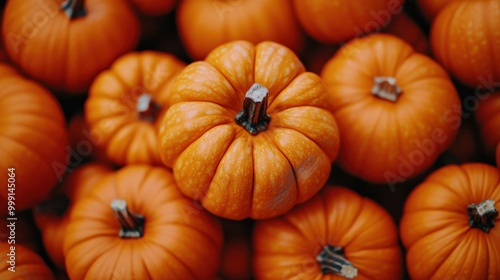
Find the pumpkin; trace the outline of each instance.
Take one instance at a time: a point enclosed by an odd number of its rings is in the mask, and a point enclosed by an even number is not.
[[[354,40],[347,44],[328,61],[322,71],[321,76],[327,88],[332,111],[338,123],[342,145],[337,164],[349,173],[369,182],[378,183],[388,183],[403,182],[418,175],[430,167],[441,153],[451,145],[461,123],[461,100],[450,78],[441,66],[425,55],[418,53],[405,41],[389,34],[375,34]]]
[[[166,14],[173,10],[177,0],[130,0],[132,3],[140,13],[148,17],[159,16]]]
[[[474,113],[474,117],[479,129],[479,132],[483,145],[481,145],[489,158],[494,158],[497,147],[500,142],[500,130],[498,129],[500,126],[500,91],[481,95],[482,99],[476,99],[477,103],[477,107]]]
[[[69,279],[209,279],[215,276],[218,267],[223,238],[220,223],[182,194],[178,189],[171,172],[164,168],[144,165],[129,165],[103,178],[83,197],[76,201],[72,209],[64,243],[65,262]]]
[[[0,147],[2,147],[2,154],[0,162],[1,173],[0,180],[5,183],[5,187],[0,196],[0,205],[6,206],[0,208],[0,214],[6,215],[11,211],[16,212],[32,208],[49,195],[66,167],[68,152],[68,136],[66,131],[64,115],[60,105],[49,91],[37,83],[23,77],[11,67],[0,63],[0,109],[2,113],[0,117]],[[10,209],[7,207],[9,202]]]
[[[393,16],[402,12],[404,0],[373,0],[369,2],[357,0],[342,0],[338,1],[324,0],[293,0],[294,9],[300,24],[307,34],[316,40],[325,43],[339,43],[347,41],[357,36],[362,36],[376,32],[380,32],[383,28],[389,25]]]
[[[401,279],[403,275],[403,267],[402,252],[398,242],[398,233],[395,223],[385,209],[373,201],[354,192],[344,187],[327,185],[319,194],[309,201],[297,207],[281,216],[256,222],[253,235],[254,257],[254,272],[257,279],[375,279]]]
[[[85,94],[93,79],[103,70],[110,66],[113,61],[123,54],[135,48],[139,37],[139,23],[136,15],[128,3],[123,0],[28,0],[24,1],[8,1],[3,14],[3,25],[2,33],[8,55],[14,64],[18,66],[29,76],[59,93],[70,94]]]
[[[64,268],[63,242],[66,235],[66,229],[69,222],[69,217],[74,203],[85,196],[101,178],[108,174],[112,173],[112,169],[107,165],[100,163],[89,162],[80,166],[69,173],[53,195],[47,200],[41,203],[33,212],[36,225],[40,229],[45,250],[52,262],[59,268]]]
[[[159,154],[156,127],[159,120],[168,107],[166,103],[171,85],[176,75],[185,67],[185,63],[171,55],[152,51],[128,53],[114,62],[111,68],[101,73],[92,84],[88,98],[85,103],[85,119],[89,130],[89,134],[94,135],[94,142],[98,148],[103,150],[107,159],[116,164],[121,165],[137,163],[160,165],[161,161]]]
[[[335,119],[328,109],[326,91],[318,75],[305,71],[304,66],[293,52],[284,46],[273,42],[263,42],[256,45],[246,41],[235,41],[220,46],[210,53],[205,60],[192,63],[181,72],[172,87],[169,97],[169,107],[159,127],[159,144],[161,157],[165,165],[172,168],[179,187],[184,194],[200,202],[207,210],[220,217],[237,220],[247,218],[261,219],[279,215],[312,197],[324,184],[328,178],[332,163],[336,158],[339,148],[339,136]]]
[[[298,53],[302,49],[304,38],[294,13],[291,2],[287,0],[254,0],[250,1],[238,0],[229,1],[225,0],[204,1],[196,0],[181,0],[176,10],[178,32],[186,50],[193,60],[201,60],[219,45],[236,40],[245,40],[256,44],[263,41],[272,41],[285,45]]]
[[[498,212],[498,207],[500,199],[500,179],[498,170],[492,166],[482,163],[468,163],[460,165],[450,164],[435,171],[422,183],[415,188],[409,196],[405,204],[403,216],[400,225],[400,233],[402,242],[407,250],[406,261],[407,269],[411,279],[500,279],[500,228],[494,225],[499,223]]]
[[[402,39],[408,43],[418,52],[425,54],[429,54],[429,50],[428,41],[426,35],[423,31],[421,27],[410,17],[406,13],[402,13],[392,17],[390,24],[382,30],[384,33],[388,33],[396,36]]]
[[[435,57],[453,77],[465,85],[476,88],[485,85],[496,85],[495,81],[500,81],[500,33],[495,31],[500,24],[500,1],[494,0],[488,0],[484,1],[461,1],[453,2],[445,6],[438,15],[433,22],[430,33],[430,40],[432,51]]]
[[[6,242],[0,242],[0,253],[3,259],[0,263],[0,279],[7,280],[13,279],[20,280],[38,279],[49,280],[54,280],[56,279],[50,269],[41,257],[30,249],[20,244],[9,244]]]

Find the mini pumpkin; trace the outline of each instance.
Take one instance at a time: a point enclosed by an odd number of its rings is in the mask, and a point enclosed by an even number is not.
[[[238,0],[229,1],[225,0],[202,1],[198,0],[181,0],[176,10],[176,15],[178,32],[186,50],[193,60],[201,60],[219,45],[236,40],[245,40],[256,44],[263,41],[273,41],[285,45],[298,53],[302,49],[304,38],[295,16],[291,2],[287,0],[254,0],[250,1]]]
[[[29,76],[59,93],[70,94],[85,94],[94,78],[121,55],[135,48],[139,38],[139,20],[127,1],[121,0],[27,0],[25,1],[7,1],[3,15],[2,34],[7,52],[12,62],[18,66]]]
[[[407,251],[406,260],[407,269],[411,279],[442,279],[446,278],[455,279],[500,279],[500,229],[497,225],[500,221],[498,217],[498,207],[500,199],[500,178],[498,170],[492,166],[482,163],[468,163],[460,165],[447,165],[435,171],[423,182],[414,189],[406,201],[400,227],[401,240]]]
[[[69,173],[53,195],[47,200],[38,205],[33,211],[35,222],[41,233],[45,251],[53,263],[59,268],[63,269],[65,266],[63,248],[63,242],[66,235],[66,229],[70,219],[70,215],[73,205],[80,199],[84,198],[102,177],[113,172],[112,168],[105,164],[90,162],[80,166]]]
[[[219,222],[181,193],[177,187],[172,173],[165,168],[142,165],[129,165],[101,179],[86,196],[76,201],[71,212],[70,221],[66,230],[67,234],[64,241],[65,264],[70,279],[210,279],[215,276],[218,267],[223,238],[222,231]]]
[[[430,167],[441,153],[451,145],[461,124],[461,100],[449,76],[441,66],[425,55],[417,52],[406,42],[399,38],[388,34],[374,34],[348,43],[329,60],[321,72],[321,76],[328,91],[331,107],[339,126],[342,148],[339,154],[338,165],[349,173],[369,182],[386,183],[402,182],[420,174]]]
[[[300,24],[307,34],[316,40],[325,43],[340,43],[345,42],[357,36],[362,36],[376,32],[379,32],[390,24],[392,17],[402,12],[404,0],[373,0],[368,2],[356,0],[341,0],[337,1],[325,0],[318,0],[314,1],[306,0],[293,0],[294,9]]]
[[[246,41],[235,41],[220,46],[210,53],[205,60],[192,63],[181,72],[173,85],[169,98],[169,107],[159,127],[159,141],[161,156],[165,165],[172,168],[179,187],[187,196],[199,201],[209,211],[221,217],[232,219],[243,219],[248,217],[260,219],[282,214],[298,203],[302,203],[314,195],[324,184],[328,178],[332,164],[339,150],[338,131],[335,119],[328,109],[326,91],[318,75],[305,71],[304,66],[293,52],[284,46],[273,42],[263,42],[256,45]]]
[[[157,132],[156,128],[162,116],[168,107],[167,99],[172,82],[179,72],[185,67],[185,63],[171,55],[153,51],[129,53],[121,57],[107,70],[101,73],[93,82],[87,99],[85,103],[85,120],[90,134],[94,135],[93,139],[98,148],[104,151],[106,158],[112,162],[119,165],[138,163],[160,165],[161,161],[158,147]]]
[[[23,245],[19,244],[10,244],[6,242],[0,242],[0,253],[3,259],[0,263],[0,279],[7,280],[11,279],[22,280],[40,279],[47,280],[55,280],[54,275],[42,258],[42,257]]]
[[[0,213],[5,215],[10,211],[7,206],[9,201],[14,212],[25,210],[35,207],[39,202],[48,197],[62,175],[66,167],[68,158],[68,137],[66,129],[64,115],[60,105],[54,96],[45,88],[37,83],[22,76],[10,66],[0,63],[0,109],[2,113],[0,117],[0,147],[2,147],[2,155],[0,159],[0,167],[3,171],[0,175],[0,180],[6,184],[0,195],[0,204],[5,206],[0,208]]]
[[[434,56],[452,76],[465,85],[476,88],[486,83],[490,85],[500,80],[500,33],[496,31],[500,23],[500,1],[494,0],[487,0],[485,1],[458,1],[450,3],[443,8],[432,23],[430,34],[430,42]]]
[[[328,185],[314,198],[279,217],[256,222],[253,235],[254,255],[254,272],[257,279],[396,279],[401,279],[403,275],[403,265],[402,252],[398,242],[398,233],[395,223],[385,209],[371,200],[360,195],[344,187]]]
[[[498,129],[500,126],[500,90],[483,96],[482,100],[478,100],[478,106],[474,114],[475,119],[477,124],[479,128],[479,132],[483,145],[484,150],[491,159],[495,157],[497,147],[500,142],[500,130]]]

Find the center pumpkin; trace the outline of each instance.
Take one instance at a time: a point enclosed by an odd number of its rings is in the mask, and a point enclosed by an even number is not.
[[[235,41],[220,46],[211,52],[205,60],[192,63],[181,72],[172,87],[169,97],[170,106],[161,123],[159,132],[161,157],[165,165],[172,168],[180,189],[188,196],[199,201],[209,211],[224,218],[235,219],[253,218],[260,219],[276,216],[309,199],[325,184],[330,172],[331,165],[337,156],[339,148],[338,128],[334,117],[328,110],[326,92],[321,80],[317,75],[306,71],[302,63],[292,51],[277,43],[265,42],[255,45],[245,41]]]

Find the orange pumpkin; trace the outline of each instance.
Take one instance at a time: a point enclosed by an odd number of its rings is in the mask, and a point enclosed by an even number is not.
[[[254,0],[250,1],[238,0],[217,0],[211,1],[201,0],[180,0],[176,13],[178,31],[185,48],[193,60],[201,60],[219,45],[236,40],[245,40],[255,44],[268,40],[283,44],[298,53],[302,49],[303,37],[291,4],[289,0]]]
[[[218,267],[223,238],[220,224],[210,215],[201,209],[178,190],[172,173],[165,168],[142,165],[129,165],[116,172],[101,179],[86,196],[76,201],[73,207],[64,242],[65,264],[70,279],[209,279],[215,276]]]
[[[357,36],[362,36],[383,30],[383,28],[388,26],[393,16],[402,12],[404,0],[374,0],[370,1],[350,0],[330,1],[332,0],[293,0],[294,8],[300,24],[307,33],[309,35],[316,40],[325,43],[339,43],[347,41]]]
[[[72,208],[76,201],[85,197],[99,180],[106,175],[111,173],[112,169],[108,165],[90,162],[80,166],[69,173],[52,197],[40,204],[34,211],[34,218],[37,226],[41,231],[42,238],[45,250],[47,254],[54,264],[59,268],[64,268],[63,242],[66,235],[66,229],[69,222],[69,218]]]
[[[326,186],[319,194],[309,201],[293,209],[282,216],[257,222],[253,233],[254,255],[254,272],[257,279],[401,279],[403,275],[403,265],[402,252],[398,242],[398,232],[394,222],[386,210],[371,200],[361,196],[347,188],[336,186]]]
[[[33,279],[54,280],[56,279],[50,269],[41,257],[30,249],[20,244],[9,244],[6,242],[0,242],[0,254],[3,260],[0,264],[0,279],[7,280],[29,280]]]
[[[148,16],[160,16],[168,13],[173,10],[177,0],[130,0],[132,3],[138,10],[142,14]]]
[[[254,45],[245,41],[234,41],[220,46],[208,55],[206,60],[192,63],[181,72],[172,87],[169,99],[170,107],[160,125],[159,144],[164,164],[172,168],[180,189],[188,196],[199,201],[209,211],[221,217],[232,219],[254,218],[259,219],[275,216],[286,212],[296,204],[304,202],[315,194],[324,184],[328,178],[332,162],[336,158],[339,148],[337,124],[333,116],[328,110],[326,91],[318,75],[305,71],[304,66],[293,52],[282,45],[272,42],[264,42]]]
[[[486,84],[489,85],[496,84],[500,79],[500,33],[496,31],[500,23],[500,1],[494,0],[488,0],[484,1],[461,1],[453,2],[445,6],[434,20],[432,24],[430,35],[430,41],[433,53],[437,61],[441,63],[447,71],[459,81],[468,86],[477,88]]]
[[[152,51],[129,53],[119,58],[110,68],[99,75],[93,83],[89,92],[89,96],[85,104],[85,119],[89,130],[89,134],[94,135],[94,143],[105,152],[105,157],[112,162],[121,165],[137,163],[160,165],[161,161],[159,155],[156,131],[157,122],[168,107],[166,103],[171,85],[176,75],[185,67],[184,63],[171,55]]]
[[[461,122],[461,101],[451,79],[441,66],[425,55],[418,53],[405,41],[389,34],[376,34],[351,41],[340,50],[326,64],[321,74],[330,98],[331,107],[339,126],[342,146],[337,163],[346,171],[364,180],[376,183],[387,183],[402,182],[423,172],[432,165],[439,155],[453,142]]]
[[[0,205],[6,206],[0,208],[0,214],[9,214],[8,201],[14,212],[20,211],[32,208],[49,195],[66,167],[68,151],[68,139],[63,112],[59,104],[52,94],[43,87],[36,83],[23,77],[16,71],[8,65],[0,64],[0,109],[1,113],[0,130],[0,145],[2,152],[0,163],[1,172],[0,179],[6,185],[0,196]]]
[[[418,52],[425,54],[429,54],[428,40],[425,34],[420,26],[411,18],[405,13],[401,13],[392,17],[390,24],[382,30],[384,33],[388,33],[396,36],[402,39],[408,43]]]
[[[478,126],[482,142],[484,145],[482,146],[484,150],[490,158],[494,158],[498,144],[500,143],[500,129],[499,131],[500,123],[500,91],[484,95],[484,99],[478,101],[478,106],[474,114],[475,119]]]
[[[123,0],[26,0],[24,1],[8,1],[5,8],[2,33],[7,52],[11,60],[23,70],[29,76],[58,92],[63,92],[67,94],[85,94],[93,79],[103,70],[110,66],[117,57],[135,48],[139,37],[139,23],[136,15],[128,3]]]
[[[415,188],[408,198],[405,204],[403,217],[400,224],[401,239],[407,251],[406,265],[411,279],[500,279],[500,228],[493,225],[499,223],[498,212],[498,207],[500,199],[500,179],[499,172],[492,166],[482,163],[469,163],[461,165],[447,165],[432,173],[425,181]]]

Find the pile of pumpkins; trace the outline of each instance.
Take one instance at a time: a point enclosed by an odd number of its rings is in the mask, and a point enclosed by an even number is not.
[[[500,189],[500,32],[500,0],[372,0],[250,0],[1,0],[0,97],[0,161],[2,232],[0,243],[0,279],[485,279],[500,279]],[[8,217],[16,217],[15,230],[10,230]],[[14,251],[14,264],[8,261]]]

